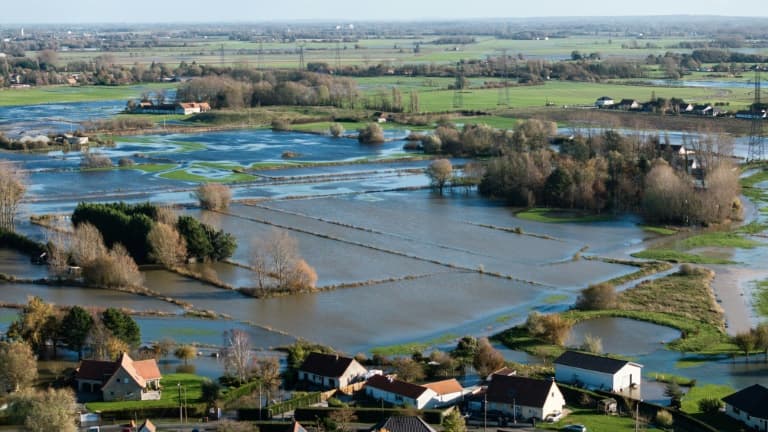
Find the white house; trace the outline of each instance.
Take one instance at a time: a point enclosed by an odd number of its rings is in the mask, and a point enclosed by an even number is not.
[[[607,108],[613,105],[614,105],[615,102],[613,98],[606,96],[602,96],[596,100],[595,105],[598,108]]]
[[[365,388],[365,392],[369,397],[395,405],[413,407],[417,409],[431,408],[435,402],[437,394],[435,391],[426,387],[401,381],[389,376],[376,375],[370,378],[366,383]]]
[[[561,413],[565,406],[565,399],[557,385],[553,380],[543,380],[517,376],[495,375],[491,380],[486,391],[487,409],[492,410],[498,410],[518,420],[535,418],[541,420],[550,415]]]
[[[749,427],[755,430],[763,432],[768,431],[768,388],[759,384],[755,384],[730,395],[722,399],[726,406],[726,414],[731,417],[742,422]]]
[[[424,384],[422,386],[432,390],[436,393],[436,395],[433,401],[430,405],[433,407],[437,407],[448,406],[457,403],[462,397],[464,393],[464,390],[461,384],[455,379],[448,379],[446,380]]]
[[[309,354],[299,369],[298,374],[298,380],[304,381],[327,388],[343,388],[356,382],[363,381],[368,371],[359,363],[355,359],[341,356],[337,354],[325,354],[313,352]]]
[[[631,391],[639,396],[640,392],[642,365],[629,361],[572,351],[567,351],[555,360],[555,376],[557,381],[583,386],[590,388],[601,389],[616,392]]]

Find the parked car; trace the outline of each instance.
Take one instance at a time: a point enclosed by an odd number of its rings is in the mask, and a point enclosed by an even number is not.
[[[564,413],[560,412],[554,412],[556,413],[549,414],[546,418],[545,420],[550,423],[553,423],[558,421],[562,419]]]
[[[580,424],[573,424],[565,426],[561,429],[562,431],[575,432],[587,432],[587,428],[584,425]]]

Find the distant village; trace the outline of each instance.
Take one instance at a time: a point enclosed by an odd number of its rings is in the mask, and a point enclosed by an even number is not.
[[[708,117],[721,117],[730,116],[741,119],[766,118],[766,111],[765,107],[756,107],[752,110],[740,110],[735,112],[731,112],[726,109],[724,105],[700,104],[687,103],[681,99],[673,98],[669,99],[659,98],[646,102],[640,102],[634,99],[615,99],[609,96],[602,96],[595,101],[594,106],[599,109],[624,111],[633,112],[647,112],[663,114],[675,114]]]

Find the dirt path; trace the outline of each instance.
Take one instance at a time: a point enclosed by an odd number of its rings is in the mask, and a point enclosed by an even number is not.
[[[756,324],[759,320],[752,306],[752,294],[754,287],[753,281],[760,280],[768,278],[768,270],[758,270],[727,266],[709,266],[717,273],[712,283],[713,290],[724,311],[726,320],[728,324],[727,332],[731,335],[748,330]]]

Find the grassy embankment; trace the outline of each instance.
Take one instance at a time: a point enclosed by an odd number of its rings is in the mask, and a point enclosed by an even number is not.
[[[700,248],[731,248],[752,249],[766,244],[742,236],[760,228],[749,225],[741,230],[709,232],[696,235],[680,240],[665,244],[657,248],[653,248],[632,254],[636,258],[657,260],[678,263],[707,264],[733,264],[732,260],[716,256],[708,256],[689,252],[690,250]]]
[[[570,210],[543,208],[532,208],[516,213],[517,217],[524,220],[549,223],[599,222],[612,220],[613,216],[588,213]]]
[[[565,318],[575,323],[585,320],[601,317],[622,317],[644,321],[679,329],[682,333],[682,337],[666,345],[671,349],[686,352],[695,352],[705,354],[716,354],[731,353],[737,351],[724,332],[722,312],[715,300],[710,287],[713,272],[704,269],[683,274],[678,273],[654,280],[646,281],[618,295],[618,305],[615,309],[591,311],[582,311],[572,310],[560,314]],[[532,354],[547,357],[556,357],[564,351],[563,347],[557,346],[532,336],[525,327],[525,325],[513,327],[493,337],[511,349],[522,350]]]
[[[190,404],[199,403],[202,396],[201,385],[206,378],[197,375],[178,373],[176,374],[166,374],[161,380],[161,386],[163,389],[161,396],[161,400],[153,401],[127,401],[105,402],[93,402],[86,404],[87,408],[92,411],[101,412],[148,408],[179,408],[179,394],[177,390],[179,383],[186,391],[186,401]]]

